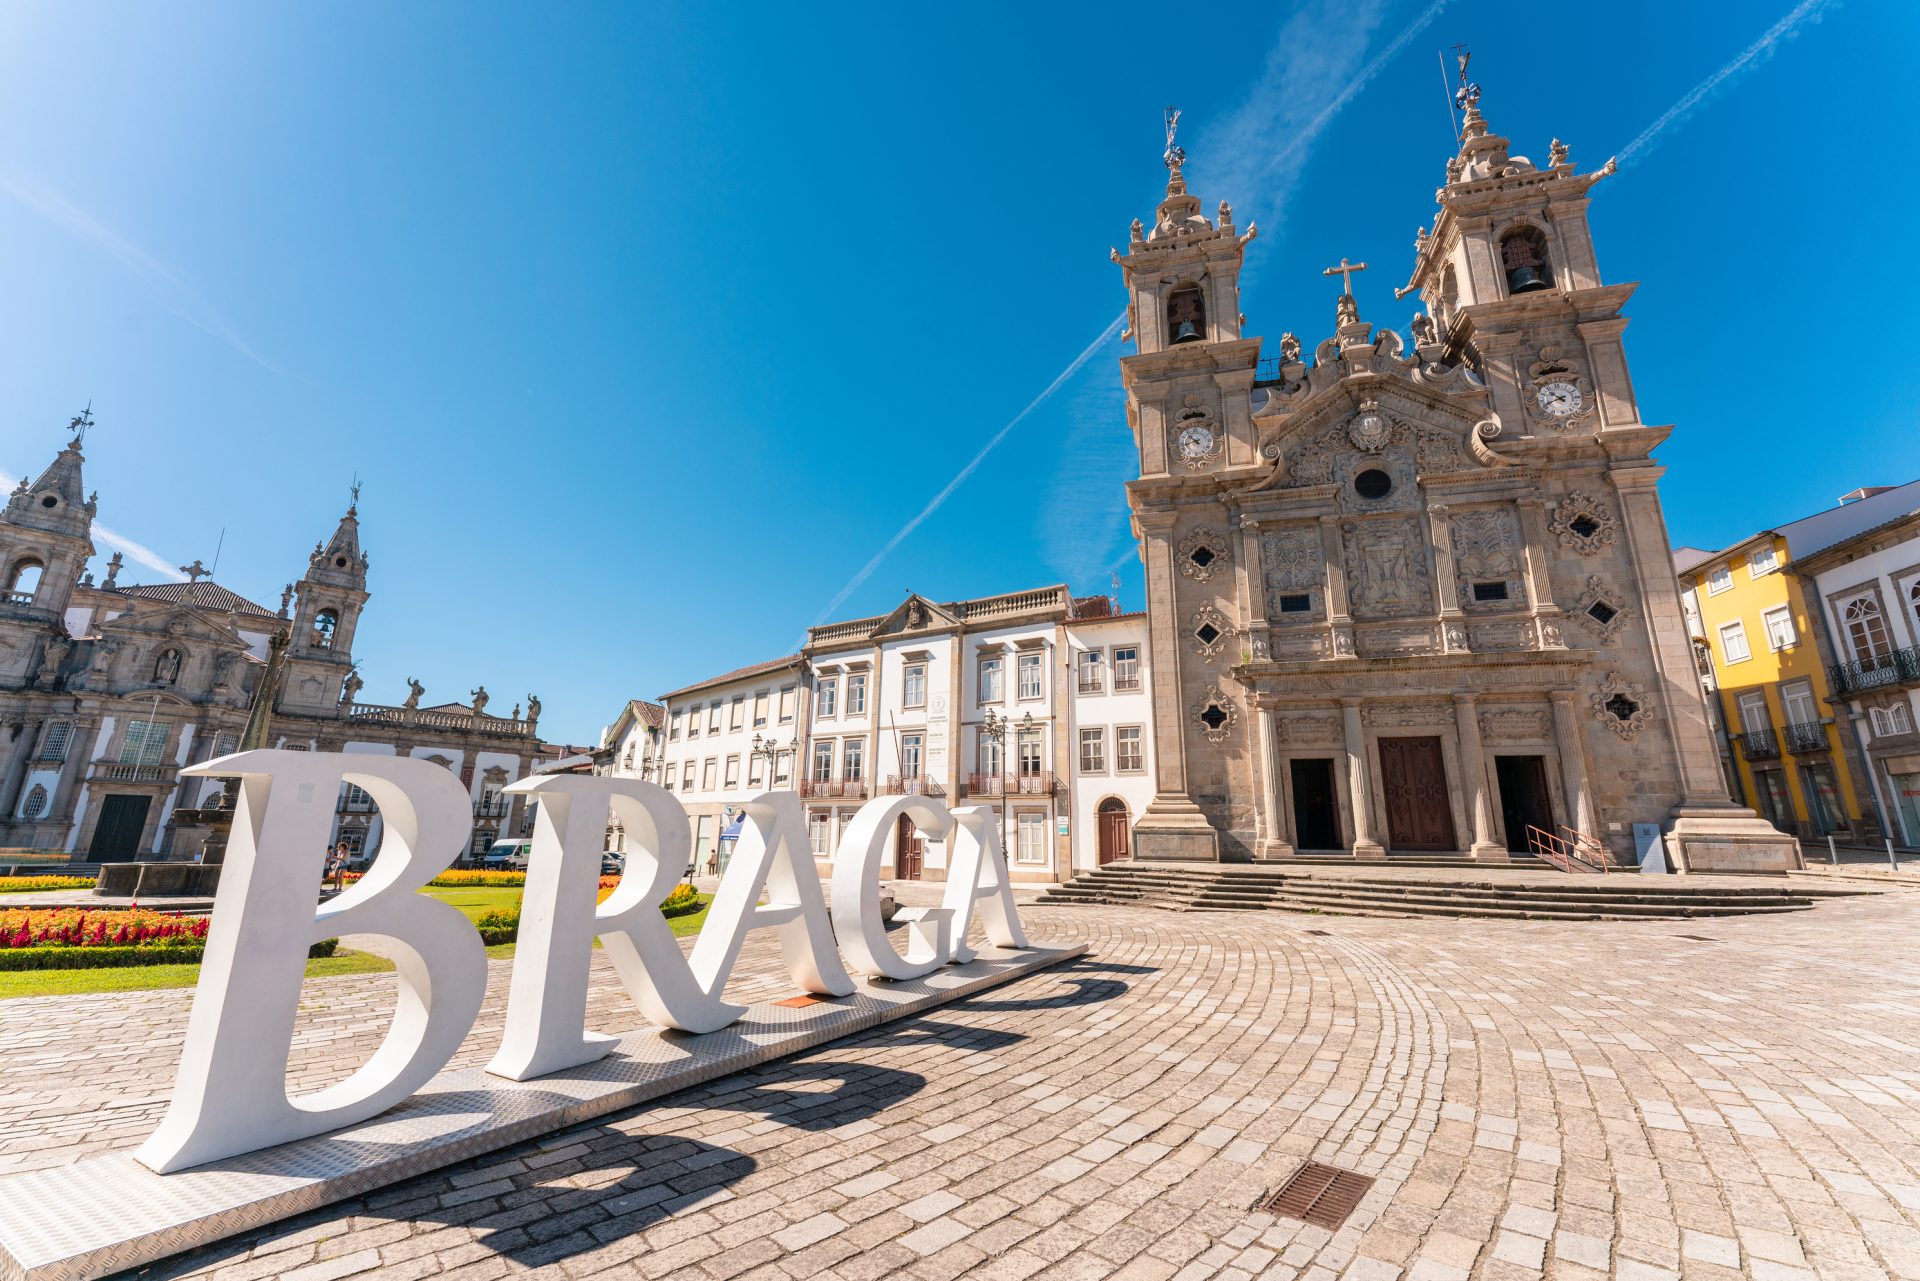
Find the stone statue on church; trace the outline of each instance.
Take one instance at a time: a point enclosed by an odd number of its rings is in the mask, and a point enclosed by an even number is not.
[[[476,716],[483,715],[490,698],[483,684],[469,693],[472,699],[472,711]]]
[[[1411,327],[1417,346],[1431,346],[1437,344],[1437,330],[1433,318],[1426,313],[1416,314],[1411,323]]]
[[[72,642],[63,634],[56,634],[47,641],[42,662],[36,677],[36,684],[43,689],[50,690],[54,688],[61,667],[67,655],[72,650]]]
[[[410,691],[402,706],[407,709],[418,709],[424,694],[424,686],[414,678],[407,678],[407,684]]]
[[[1289,364],[1299,364],[1302,356],[1301,344],[1296,335],[1291,332],[1284,332],[1280,340],[1280,349],[1283,362]]]
[[[115,551],[108,562],[106,575],[100,586],[106,590],[117,590],[117,576],[124,563],[123,555],[119,551]]]
[[[355,702],[358,694],[364,686],[364,680],[358,675],[357,667],[349,671],[343,683],[341,702],[350,705]]]
[[[541,714],[542,704],[537,695],[530,693],[527,696],[527,721],[531,724],[537,723]]]

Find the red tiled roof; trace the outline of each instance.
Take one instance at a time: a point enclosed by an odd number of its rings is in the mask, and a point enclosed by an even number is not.
[[[693,691],[799,665],[801,658],[798,654],[748,666],[668,692],[660,697],[663,702]]]
[[[183,604],[199,609],[222,613],[233,612],[269,618],[276,617],[276,613],[209,580],[191,582],[128,586],[114,589],[123,595]]]

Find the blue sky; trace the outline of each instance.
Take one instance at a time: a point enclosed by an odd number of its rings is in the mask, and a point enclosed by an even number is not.
[[[621,702],[789,650],[809,622],[889,609],[908,587],[945,599],[1060,581],[1141,601],[1120,492],[1132,461],[1109,328],[1125,301],[1107,251],[1159,198],[1160,108],[1179,104],[1195,194],[1259,222],[1242,301],[1253,334],[1326,336],[1336,291],[1319,270],[1344,256],[1374,264],[1355,284],[1365,318],[1403,328],[1414,304],[1393,302],[1453,144],[1436,51],[1469,42],[1489,122],[1535,158],[1558,135],[1588,167],[1640,140],[1591,208],[1603,275],[1640,281],[1627,346],[1648,421],[1676,424],[1663,488],[1674,541],[1712,546],[1824,506],[1850,487],[1920,477],[1908,283],[1916,274],[1911,70],[1920,6],[1858,1],[1558,6],[1322,0],[1302,5],[1216,5],[1183,22],[1161,5],[879,6],[11,5],[0,11],[0,472],[38,471],[64,441],[65,421],[91,398],[99,424],[87,449],[103,525],[168,567],[221,552],[220,581],[268,604],[338,517],[357,472],[374,595],[356,641],[370,701],[398,701],[417,674],[437,701],[485,681],[499,704],[540,692],[550,735],[589,741]],[[984,458],[979,451],[1051,386]]]

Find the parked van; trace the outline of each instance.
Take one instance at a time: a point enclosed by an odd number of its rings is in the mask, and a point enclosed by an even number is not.
[[[525,870],[528,864],[532,840],[528,838],[496,840],[480,859],[480,867],[489,870]]]

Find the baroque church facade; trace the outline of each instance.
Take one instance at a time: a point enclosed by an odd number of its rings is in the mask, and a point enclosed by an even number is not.
[[[236,750],[276,638],[284,637],[279,683],[271,698],[273,745],[292,749],[414,756],[440,764],[459,775],[473,803],[472,853],[521,824],[520,806],[499,791],[557,753],[538,737],[538,699],[507,717],[488,712],[484,686],[468,702],[424,706],[417,680],[401,705],[367,704],[351,647],[367,601],[369,559],[360,546],[357,511],[350,506],[329,538],[315,545],[302,578],[286,587],[276,612],[214,582],[197,563],[184,568],[189,581],[122,586],[118,553],[98,583],[88,571],[97,501],[82,485],[84,415],[73,440],[35,480],[21,480],[0,514],[0,848],[69,851],[82,862],[195,857],[208,832],[208,808],[223,789],[220,780],[183,778],[180,769]],[[334,836],[356,850],[377,845],[379,820],[369,796],[350,786],[339,797]]]
[[[1580,174],[1557,139],[1544,166],[1513,154],[1480,113],[1478,86],[1462,87],[1465,125],[1405,289],[1426,304],[1407,340],[1360,317],[1345,259],[1333,333],[1308,349],[1289,332],[1272,360],[1244,329],[1237,282],[1255,227],[1238,230],[1225,200],[1206,218],[1169,129],[1167,193],[1151,227],[1135,221],[1126,251],[1112,251],[1128,291],[1129,337],[1137,346],[1120,364],[1139,467],[1127,495],[1148,581],[1156,752],[1155,796],[1134,828],[1138,858],[1184,860],[1444,854],[1498,862],[1529,848],[1529,830],[1565,838],[1576,852],[1630,864],[1656,824],[1676,865],[1694,871],[1796,867],[1798,843],[1725,798],[1676,587],[1652,453],[1672,429],[1643,422],[1623,351],[1624,307],[1635,285],[1602,281],[1587,223],[1588,193],[1613,167]]]

